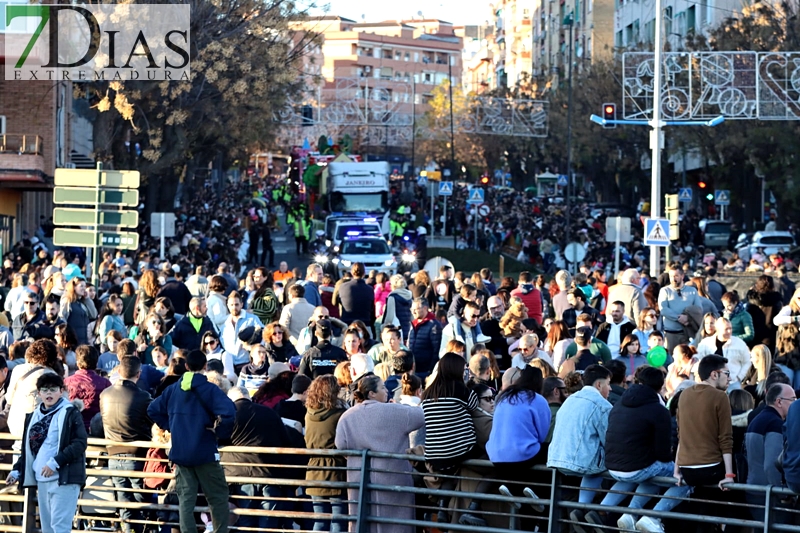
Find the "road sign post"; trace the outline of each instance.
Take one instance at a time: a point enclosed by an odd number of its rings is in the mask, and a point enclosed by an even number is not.
[[[439,184],[439,195],[444,197],[443,219],[443,223],[442,236],[446,236],[446,227],[447,205],[447,198],[453,194],[453,183],[450,181],[440,181]],[[449,171],[446,171],[444,175],[449,176]]]
[[[645,230],[644,243],[646,246],[657,247],[665,247],[670,246],[671,242],[669,238],[669,220],[664,218],[649,218],[645,220]]]
[[[622,242],[630,242],[631,238],[631,219],[628,217],[610,217],[606,219],[606,242],[614,241],[615,245],[615,257],[614,266],[615,278],[618,278],[620,267],[620,248]]]
[[[715,201],[715,205],[720,206],[720,219],[725,221],[726,210],[725,208],[730,205],[730,190],[716,190],[714,195]]]
[[[102,163],[98,163],[95,170],[77,169],[56,169],[54,179],[53,203],[57,205],[90,206],[92,208],[70,208],[56,207],[53,212],[53,223],[58,226],[70,226],[89,227],[93,229],[55,228],[52,242],[57,246],[79,246],[87,248],[88,262],[91,266],[87,273],[87,277],[98,283],[99,248],[110,247],[121,249],[137,249],[139,244],[139,233],[122,231],[125,228],[138,226],[138,211],[119,210],[118,207],[137,207],[139,202],[139,194],[137,189],[140,183],[140,175],[138,171],[107,171],[102,169]]]

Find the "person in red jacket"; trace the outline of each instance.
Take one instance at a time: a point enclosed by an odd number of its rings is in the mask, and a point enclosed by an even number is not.
[[[525,271],[519,274],[518,283],[518,287],[509,294],[513,297],[516,296],[520,298],[528,309],[528,317],[536,320],[538,325],[542,325],[543,313],[543,302],[541,293],[533,284],[533,278],[531,272]]]

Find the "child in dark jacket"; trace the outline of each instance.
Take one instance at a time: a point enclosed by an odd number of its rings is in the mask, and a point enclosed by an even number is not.
[[[30,414],[26,416],[21,456],[6,480],[7,484],[20,481],[22,487],[37,487],[40,520],[43,533],[70,533],[77,508],[77,504],[81,489],[86,480],[86,463],[87,433],[80,411],[63,397],[65,387],[63,377],[54,373],[45,373],[38,378],[36,384],[41,404]]]

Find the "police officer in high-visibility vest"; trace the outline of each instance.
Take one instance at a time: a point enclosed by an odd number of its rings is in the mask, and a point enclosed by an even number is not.
[[[309,215],[307,214],[304,216],[298,216],[294,222],[294,227],[296,247],[296,254],[301,255],[301,249],[303,254],[308,254],[308,243],[310,238],[311,222]]]
[[[390,233],[393,244],[398,245],[402,240],[404,232],[405,231],[402,223],[394,218],[390,219]]]

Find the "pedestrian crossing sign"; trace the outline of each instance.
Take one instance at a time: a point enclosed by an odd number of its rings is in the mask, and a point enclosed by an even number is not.
[[[469,191],[468,204],[479,205],[484,203],[484,190],[478,187],[474,187]]]
[[[692,189],[688,187],[680,189],[678,196],[679,202],[684,203],[692,203]]]
[[[417,185],[421,187],[423,187],[427,186],[428,180],[426,176],[419,176],[417,179]]]
[[[715,190],[715,205],[726,206],[730,205],[730,194],[729,190]]]
[[[561,174],[563,175],[559,175],[557,181],[557,185],[560,187],[566,187],[568,184],[568,177],[569,176]]]
[[[669,220],[660,218],[658,219],[650,218],[645,220],[645,233],[644,244],[648,246],[654,246],[665,247],[670,245]]]
[[[451,196],[453,191],[452,186],[452,182],[448,181],[439,181],[439,196]]]

